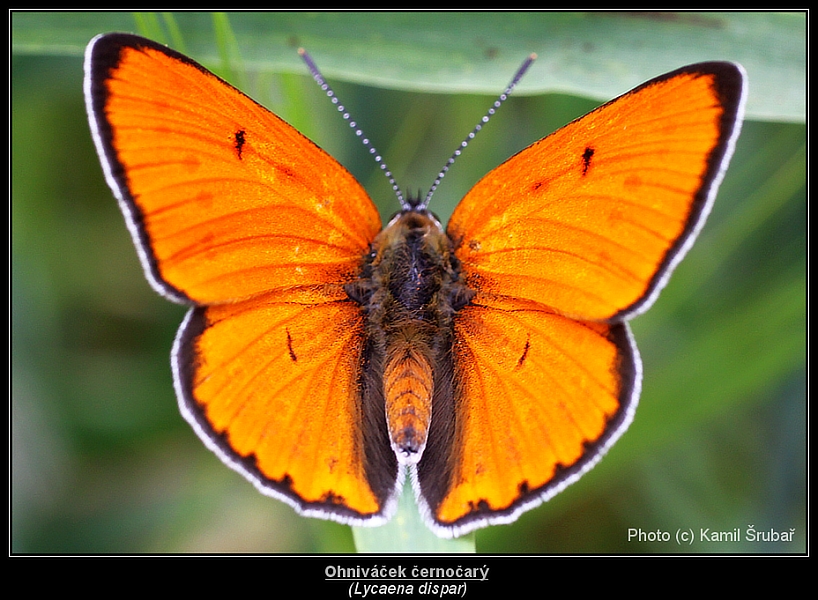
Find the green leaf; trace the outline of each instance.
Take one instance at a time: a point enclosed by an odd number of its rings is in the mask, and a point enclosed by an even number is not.
[[[739,61],[748,70],[750,89],[746,112],[751,119],[805,121],[806,100],[806,13],[730,12],[336,12],[325,13],[243,12],[226,14],[247,69],[260,72],[305,73],[295,51],[299,45],[309,49],[327,77],[375,86],[413,91],[499,93],[519,64],[532,51],[540,57],[518,89],[517,94],[569,93],[601,100],[611,99],[645,80],[688,63],[709,60]],[[15,12],[12,16],[12,48],[14,53],[81,54],[89,39],[99,33],[120,30],[140,32],[132,15],[121,12]],[[178,40],[181,32],[186,52],[210,68],[218,61],[213,14],[186,12],[153,19],[140,13],[138,20],[144,35],[160,37],[163,21],[170,32],[159,41]]]

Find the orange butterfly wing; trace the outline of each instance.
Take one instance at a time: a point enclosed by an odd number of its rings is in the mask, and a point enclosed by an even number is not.
[[[743,101],[743,74],[733,63],[706,63],[687,67],[655,79],[606,104],[529,147],[484,177],[460,202],[449,221],[448,232],[458,244],[457,257],[467,265],[467,284],[482,292],[532,300],[574,318],[604,320],[633,313],[649,304],[704,222],[729,159],[738,130],[736,116]]]
[[[470,304],[455,315],[454,363],[458,386],[459,419],[450,455],[418,468],[419,484],[435,527],[444,534],[458,534],[489,523],[509,522],[529,506],[546,500],[590,468],[629,424],[639,395],[642,367],[625,319],[647,308],[702,226],[732,152],[740,126],[745,90],[742,68],[730,63],[706,63],[683,68],[648,82],[530,146],[484,177],[460,202],[447,226],[466,284],[477,293]],[[445,467],[448,473],[444,482],[437,473]]]
[[[627,326],[576,321],[536,307],[510,308],[508,304],[494,305],[488,301],[465,307],[456,320],[454,358],[462,393],[463,421],[458,423],[455,467],[450,488],[436,507],[435,518],[448,526],[464,519],[474,524],[485,524],[482,519],[491,514],[490,523],[512,521],[519,512],[556,494],[590,468],[632,421],[641,382],[638,354]]]
[[[357,522],[382,519],[394,501],[397,466],[393,457],[370,450],[384,440],[365,439],[359,373],[365,350],[362,311],[346,295],[342,286],[355,278],[361,258],[381,227],[377,210],[356,180],[326,153],[274,115],[185,56],[142,38],[121,33],[96,37],[87,49],[85,91],[92,131],[108,182],[119,200],[149,280],[159,292],[177,301],[193,304],[177,336],[173,356],[175,384],[183,413],[207,445],[264,492],[285,500],[301,512]],[[390,474],[376,481],[371,473]]]

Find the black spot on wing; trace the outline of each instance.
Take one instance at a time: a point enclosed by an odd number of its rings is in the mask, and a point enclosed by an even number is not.
[[[591,160],[595,152],[594,148],[589,146],[585,148],[582,157],[583,164],[582,171],[582,175],[585,176],[588,171],[590,166]]]
[[[293,362],[297,362],[297,356],[294,351],[293,347],[292,340],[289,330],[286,330],[287,340],[287,345],[290,358]]]
[[[517,363],[516,368],[521,368],[526,359],[530,349],[530,334],[529,334],[524,347],[521,355]]]
[[[244,146],[246,142],[246,130],[238,130],[234,135],[235,140],[234,144],[237,154],[237,156],[241,161],[242,157],[242,151]]]

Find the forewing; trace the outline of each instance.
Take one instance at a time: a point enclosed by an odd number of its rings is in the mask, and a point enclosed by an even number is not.
[[[731,154],[739,130],[745,93],[743,70],[733,63],[704,63],[686,67],[648,82],[526,148],[478,182],[457,207],[448,226],[469,287],[483,293],[535,301],[556,312],[579,319],[613,321],[646,309],[702,227]]]
[[[94,38],[86,53],[85,93],[93,136],[110,186],[118,197],[147,274],[155,289],[174,300],[208,304],[247,298],[255,294],[287,287],[349,281],[380,226],[378,212],[362,188],[342,166],[284,121],[190,59],[154,42],[126,34],[112,34]]]

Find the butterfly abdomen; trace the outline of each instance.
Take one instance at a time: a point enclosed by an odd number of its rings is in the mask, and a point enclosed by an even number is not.
[[[430,352],[423,335],[412,327],[404,327],[399,329],[394,337],[386,346],[386,359],[383,375],[383,383],[387,425],[392,447],[401,462],[412,463],[419,460],[425,447],[431,418],[434,387],[433,368],[430,359]]]
[[[363,267],[360,278],[347,286],[348,296],[361,304],[367,317],[367,334],[371,356],[364,367],[369,390],[376,386],[382,393],[390,441],[399,461],[410,464],[419,461],[425,448],[433,413],[433,401],[444,404],[449,398],[440,398],[441,394],[451,394],[451,385],[438,385],[443,372],[450,373],[443,366],[450,358],[448,351],[452,334],[452,316],[471,298],[471,292],[460,282],[458,266],[451,252],[451,243],[435,218],[426,211],[406,211],[396,216],[376,239]]]

